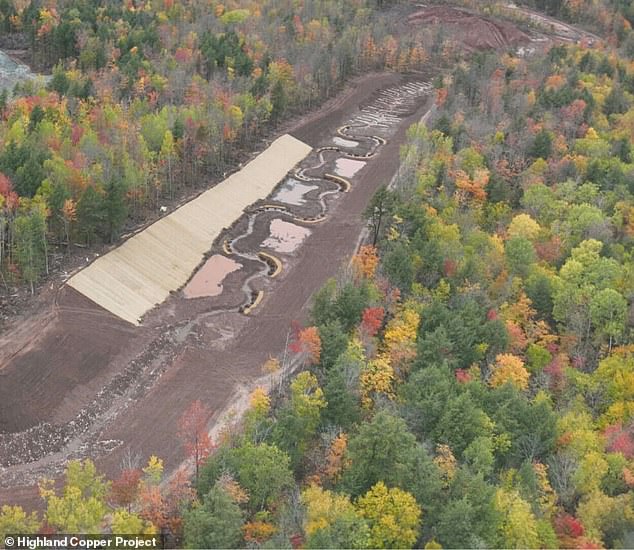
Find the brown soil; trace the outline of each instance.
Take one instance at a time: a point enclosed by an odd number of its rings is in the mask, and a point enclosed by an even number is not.
[[[491,19],[462,9],[445,6],[435,6],[422,9],[410,15],[407,20],[412,25],[435,25],[442,24],[451,34],[453,38],[469,49],[475,50],[496,49],[502,49],[514,46],[518,46],[530,42],[530,37],[510,22]]]
[[[101,385],[100,376],[110,364],[113,356],[124,348],[134,332],[128,324],[96,306],[89,300],[68,287],[62,287],[52,310],[20,326],[17,330],[30,332],[32,340],[3,361],[4,368],[0,372],[0,432],[24,430],[45,419],[52,419],[57,422],[72,418],[76,411],[71,409],[84,404]],[[65,405],[72,401],[76,404],[70,407],[70,417],[64,414]]]
[[[12,357],[4,357],[0,393],[0,460],[5,468],[0,470],[0,503],[17,502],[36,507],[40,503],[33,485],[39,476],[59,474],[69,457],[94,456],[105,473],[116,476],[122,458],[131,453],[145,461],[151,453],[162,457],[169,472],[185,458],[176,433],[177,420],[192,401],[199,398],[217,412],[231,405],[231,396],[257,379],[265,359],[282,354],[291,322],[305,318],[311,294],[325,282],[353,252],[363,223],[360,215],[376,188],[389,181],[399,165],[399,149],[409,125],[420,118],[429,101],[423,98],[401,120],[388,142],[354,179],[352,190],[329,202],[328,221],[310,226],[312,233],[293,256],[283,258],[284,270],[276,279],[254,279],[253,288],[264,290],[264,299],[250,316],[217,310],[238,304],[244,277],[262,268],[254,263],[226,277],[225,290],[220,297],[186,300],[180,291],[148,315],[143,327],[136,328],[120,321],[67,287],[60,292],[53,311],[32,320],[32,338]],[[353,87],[292,128],[292,134],[316,147],[330,144],[337,128],[381,90],[403,81],[401,76],[389,73],[362,77]],[[264,215],[252,240],[262,239],[269,228]],[[27,433],[10,434],[31,427]],[[32,462],[19,465],[25,457]]]

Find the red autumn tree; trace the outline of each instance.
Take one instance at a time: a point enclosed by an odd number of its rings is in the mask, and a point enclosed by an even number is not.
[[[7,176],[0,172],[0,195],[4,200],[4,204],[11,210],[15,209],[18,205],[19,199],[17,193],[13,190],[13,186],[11,180]]]
[[[194,459],[196,480],[198,480],[199,468],[200,464],[207,458],[213,449],[213,444],[209,436],[207,429],[207,422],[212,412],[199,400],[195,400],[180,418],[178,428],[179,428],[178,435],[183,443],[188,454]]]
[[[464,369],[456,369],[455,374],[456,381],[461,384],[467,383],[471,381],[472,380],[472,376],[470,372],[468,370]]]
[[[377,334],[383,323],[385,312],[384,307],[369,307],[364,310],[362,316],[362,321],[361,325],[362,331],[372,337]]]
[[[317,327],[312,326],[299,330],[291,343],[290,342],[289,348],[292,352],[305,355],[309,363],[314,365],[318,363],[320,359],[321,349],[321,340],[318,329]]]
[[[609,452],[620,453],[628,459],[634,458],[634,437],[631,430],[623,427],[621,423],[618,423],[607,427],[604,431],[604,435],[606,439],[606,447]]]
[[[124,469],[118,478],[112,481],[110,492],[110,501],[116,506],[125,507],[130,512],[132,504],[138,499],[140,488],[140,482],[143,472],[139,469]]]
[[[564,513],[557,516],[554,520],[554,528],[560,543],[560,548],[575,548],[580,549],[601,548],[598,545],[584,536],[585,529],[581,521],[569,514]]]
[[[451,277],[456,274],[457,266],[457,262],[452,259],[448,258],[444,260],[443,265],[443,271],[445,276],[447,277]]]

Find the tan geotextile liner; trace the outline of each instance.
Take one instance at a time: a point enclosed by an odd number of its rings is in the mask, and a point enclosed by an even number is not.
[[[179,288],[186,282],[224,228],[230,227],[241,215],[246,208],[269,195],[290,169],[309,154],[311,147],[287,134],[277,139],[264,151],[242,169],[219,184],[127,240],[117,248],[99,258],[70,279],[68,284],[104,308],[123,319],[137,325],[144,314],[167,298],[170,292]]]

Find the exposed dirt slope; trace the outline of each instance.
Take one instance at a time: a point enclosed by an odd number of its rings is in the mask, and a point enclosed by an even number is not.
[[[530,37],[510,22],[495,20],[460,9],[447,6],[432,6],[421,9],[410,15],[407,20],[410,25],[434,25],[443,24],[454,39],[466,47],[473,50],[496,49],[504,49],[514,46],[519,46],[530,42]]]

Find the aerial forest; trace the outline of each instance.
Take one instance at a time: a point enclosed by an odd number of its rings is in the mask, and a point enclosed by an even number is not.
[[[419,69],[434,59],[434,106],[429,120],[409,127],[397,176],[372,197],[364,213],[368,237],[355,255],[313,297],[308,321],[290,326],[286,361],[273,357],[261,367],[272,383],[251,392],[247,413],[212,439],[207,430],[207,404],[194,401],[179,422],[179,436],[192,468],[165,477],[160,456],[123,468],[119,477],[108,481],[90,460],[69,462],[63,486],[41,480],[42,513],[28,513],[16,505],[0,507],[0,537],[7,533],[58,532],[166,533],[185,548],[630,548],[634,546],[634,151],[634,14],[628,1],[526,2],[530,6],[574,23],[589,25],[605,42],[556,44],[542,54],[521,56],[513,52],[461,52],[437,30],[420,29],[418,35],[393,35],[392,2],[267,0],[263,2],[98,2],[71,0],[45,6],[0,2],[3,28],[29,36],[34,64],[51,68],[51,79],[23,84],[0,103],[0,266],[4,280],[36,283],[48,269],[49,248],[113,242],[127,229],[156,215],[157,209],[222,174],[286,117],[324,101],[358,71]],[[493,14],[496,2],[460,2]]]

